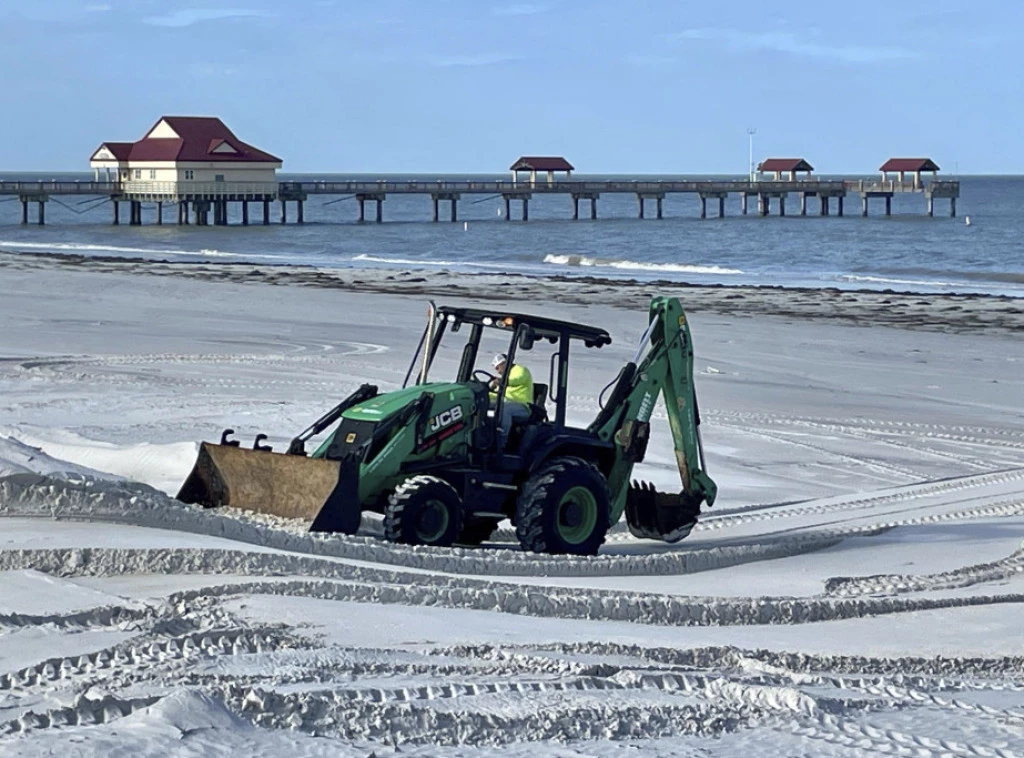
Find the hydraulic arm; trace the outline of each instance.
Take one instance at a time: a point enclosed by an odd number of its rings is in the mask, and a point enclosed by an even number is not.
[[[617,455],[608,477],[613,500],[611,523],[616,523],[624,508],[630,530],[635,536],[673,542],[686,537],[696,522],[702,501],[712,506],[718,489],[705,471],[699,428],[700,419],[693,379],[693,348],[685,314],[677,298],[654,298],[651,303],[648,328],[641,340],[635,360],[624,367],[605,407],[613,412],[600,414],[591,430],[603,439],[613,439]],[[629,484],[634,464],[643,460],[650,435],[650,420],[659,396],[663,398],[669,421],[682,488],[679,494],[657,492],[651,484]]]

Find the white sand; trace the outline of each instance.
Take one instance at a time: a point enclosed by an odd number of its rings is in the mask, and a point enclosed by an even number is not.
[[[361,283],[248,267],[198,267],[0,255],[0,754],[389,755],[397,742],[412,755],[863,755],[1007,755],[1024,753],[1024,581],[1024,383],[1016,301],[913,296],[888,309],[884,296],[768,291],[677,290],[692,318],[708,467],[721,488],[720,500],[689,539],[672,547],[614,534],[596,559],[553,560],[505,550],[408,550],[366,536],[311,539],[294,526],[187,508],[167,500],[191,465],[196,443],[232,425],[245,440],[264,430],[278,446],[364,380],[396,387],[423,324],[422,291],[444,292],[444,302],[472,303],[496,293],[492,279],[386,275]],[[614,345],[574,356],[569,416],[583,422],[597,412],[596,395],[628,357],[644,328],[643,287],[517,281],[502,290],[514,306],[609,327]],[[664,414],[659,412],[648,459],[636,473],[668,489],[676,477]]]

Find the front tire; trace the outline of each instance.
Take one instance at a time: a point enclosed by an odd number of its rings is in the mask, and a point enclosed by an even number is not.
[[[522,548],[538,553],[588,555],[594,555],[603,543],[610,524],[610,492],[606,478],[593,464],[575,457],[560,457],[553,459],[543,466],[525,483],[517,505],[517,535]]]
[[[462,519],[462,506],[461,499],[456,491],[448,482],[433,476],[421,475],[412,477],[401,484],[390,497],[384,513],[384,532],[386,539],[392,542],[410,545],[450,546],[454,543],[461,529]]]

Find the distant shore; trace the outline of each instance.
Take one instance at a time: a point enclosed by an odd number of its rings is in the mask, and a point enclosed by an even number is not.
[[[438,270],[324,269],[306,266],[276,266],[213,262],[191,263],[78,254],[0,251],[0,270],[66,269],[127,275],[172,276],[198,280],[326,288],[350,291],[480,300],[523,301],[555,301],[565,304],[601,304],[631,309],[645,306],[653,294],[678,295],[688,310],[752,317],[765,316],[836,321],[853,325],[883,325],[898,328],[960,333],[981,331],[1011,333],[1024,332],[1024,298],[979,294],[926,294],[909,292],[766,286],[696,285],[670,280],[644,281],[578,276],[535,276],[516,274],[452,273]]]

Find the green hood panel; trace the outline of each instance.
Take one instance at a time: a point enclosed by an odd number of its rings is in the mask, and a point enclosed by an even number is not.
[[[409,405],[425,393],[432,393],[440,398],[446,393],[453,393],[453,399],[463,396],[466,391],[466,386],[458,383],[433,383],[409,387],[380,395],[347,410],[343,414],[343,418],[352,420],[380,422]]]

